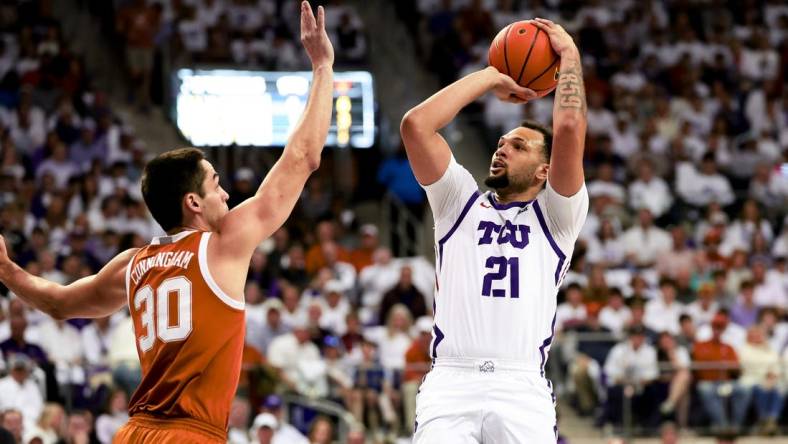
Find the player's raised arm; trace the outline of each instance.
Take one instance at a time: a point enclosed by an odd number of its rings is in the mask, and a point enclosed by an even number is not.
[[[417,180],[423,185],[430,185],[442,177],[448,166],[451,158],[450,148],[438,131],[449,123],[461,109],[492,89],[499,99],[514,103],[523,103],[537,96],[532,90],[520,86],[508,76],[499,72],[493,67],[489,67],[470,74],[444,88],[406,113],[401,122],[401,134],[412,169]]]
[[[303,0],[301,12],[301,41],[312,63],[313,77],[307,105],[282,154],[263,181],[255,195],[228,213],[224,219],[218,236],[221,240],[218,250],[220,254],[238,256],[247,262],[255,247],[283,224],[290,214],[298,199],[309,176],[319,167],[322,150],[326,140],[331,117],[333,90],[333,68],[334,56],[333,49],[325,30],[325,12],[320,6],[316,19],[308,2]]]
[[[555,93],[553,113],[553,143],[548,180],[554,190],[564,196],[573,196],[581,187],[584,181],[583,162],[584,144],[587,124],[586,115],[587,109],[581,61],[579,51],[572,38],[561,26],[545,19],[538,18],[531,22],[549,36],[552,47],[561,58],[558,83]]]
[[[104,266],[97,274],[86,277],[64,286],[30,274],[8,258],[4,239],[0,235],[0,281],[19,297],[33,307],[57,319],[104,317],[117,311],[126,304],[125,271],[129,261],[137,250],[132,248],[119,254]]]

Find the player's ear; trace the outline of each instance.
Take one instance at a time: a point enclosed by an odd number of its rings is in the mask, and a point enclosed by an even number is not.
[[[183,203],[187,210],[191,212],[198,213],[202,213],[202,208],[201,203],[196,193],[187,193],[184,197]]]
[[[542,163],[537,169],[535,173],[537,179],[541,181],[546,181],[548,177],[549,168],[549,164],[547,163]]]

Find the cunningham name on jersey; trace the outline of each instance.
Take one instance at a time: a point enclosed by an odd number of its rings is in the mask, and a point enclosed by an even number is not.
[[[557,290],[569,266],[575,242],[584,223],[588,209],[588,196],[585,185],[572,197],[563,197],[547,185],[533,201],[499,204],[491,192],[480,192],[472,175],[452,158],[449,167],[441,179],[425,188],[435,220],[435,237],[437,280],[434,309],[435,313],[431,351],[433,357],[492,358],[544,366],[554,332]]]

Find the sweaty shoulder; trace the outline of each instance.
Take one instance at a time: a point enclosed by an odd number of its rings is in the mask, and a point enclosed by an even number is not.
[[[540,223],[543,222],[554,239],[564,251],[571,250],[585,222],[589,206],[589,199],[585,182],[573,196],[566,197],[554,190],[548,181],[545,188],[537,197],[537,205],[540,211]]]
[[[479,195],[478,186],[473,176],[452,157],[446,171],[440,179],[433,183],[424,186],[437,228],[441,227],[445,223],[451,223],[459,217],[469,200]]]

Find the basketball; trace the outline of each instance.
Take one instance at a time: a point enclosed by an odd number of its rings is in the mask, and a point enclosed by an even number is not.
[[[528,21],[524,20],[513,23],[503,28],[495,37],[488,51],[488,63],[500,72],[508,75],[520,85],[531,89],[541,97],[551,92],[556,87],[559,73],[560,59],[557,53],[553,50],[548,35]]]

